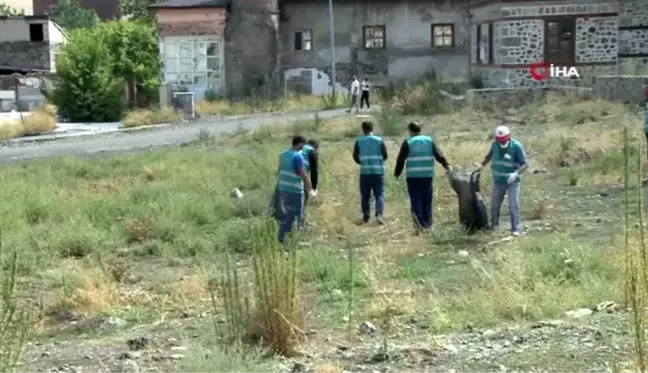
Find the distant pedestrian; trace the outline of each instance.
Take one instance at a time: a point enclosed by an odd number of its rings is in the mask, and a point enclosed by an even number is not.
[[[303,220],[304,192],[308,193],[312,193],[312,189],[310,181],[304,165],[304,159],[301,153],[302,149],[306,143],[306,139],[301,136],[294,136],[292,140],[292,147],[281,153],[279,158],[277,194],[278,202],[282,210],[282,220],[279,228],[278,239],[280,242],[284,242],[286,234],[290,232],[296,220],[298,229],[301,232]]]
[[[526,155],[522,144],[517,140],[511,137],[510,131],[507,126],[498,126],[495,131],[495,137],[490,149],[481,164],[482,167],[491,162],[491,171],[493,180],[491,204],[491,225],[494,230],[499,226],[500,210],[505,196],[508,195],[508,201],[510,213],[511,227],[511,232],[513,236],[520,236],[520,195],[521,175],[528,167]]]
[[[384,212],[384,163],[388,157],[387,150],[384,141],[379,137],[373,134],[373,130],[374,126],[372,122],[366,121],[362,123],[362,129],[363,135],[356,140],[353,151],[353,159],[360,167],[360,177],[359,182],[361,199],[362,219],[363,224],[368,223],[370,219],[370,200],[372,193],[375,200],[375,214],[376,220],[380,225],[384,224],[383,216]]]
[[[358,95],[360,88],[360,84],[356,76],[354,74],[351,79],[350,92],[350,106],[348,110],[347,109],[347,113],[350,113],[353,108],[355,107],[355,112],[357,113],[359,112],[358,101]]]
[[[368,80],[369,79],[365,76],[361,84],[361,91],[360,110],[361,108],[362,110],[365,103],[368,111],[370,108],[370,104],[369,100],[370,96],[370,86]]]
[[[447,172],[451,172],[452,168],[431,137],[421,134],[421,126],[415,122],[410,122],[408,128],[410,137],[403,142],[398,156],[394,176],[398,179],[405,167],[407,176],[407,186],[411,207],[411,211],[417,231],[431,229],[433,224],[433,184],[435,173],[435,159],[443,166]]]

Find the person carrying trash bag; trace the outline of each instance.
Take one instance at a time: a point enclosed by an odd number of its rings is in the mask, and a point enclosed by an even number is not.
[[[292,140],[292,147],[281,153],[279,157],[278,178],[275,200],[273,204],[278,208],[280,220],[281,221],[278,234],[278,240],[283,243],[287,234],[291,232],[293,224],[297,222],[297,229],[301,231],[303,223],[304,192],[309,193],[313,197],[310,179],[305,169],[303,156],[301,151],[306,143],[306,139],[302,136],[294,136]]]
[[[452,168],[431,137],[421,134],[421,126],[416,122],[410,122],[408,128],[410,137],[402,142],[395,169],[394,176],[397,180],[405,167],[407,178],[407,188],[410,200],[411,210],[417,233],[431,229],[433,224],[433,182],[435,174],[435,160],[439,162],[448,172],[452,172]]]
[[[505,196],[508,195],[509,211],[510,209],[511,233],[514,236],[520,236],[520,197],[521,175],[528,167],[527,158],[522,144],[517,140],[511,137],[510,129],[506,126],[502,125],[495,128],[494,140],[489,151],[480,165],[479,170],[491,161],[491,170],[493,182],[492,188],[491,207],[491,228],[495,229],[499,226],[500,214],[500,210]]]

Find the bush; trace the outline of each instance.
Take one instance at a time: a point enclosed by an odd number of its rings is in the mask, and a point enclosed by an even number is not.
[[[25,117],[22,122],[22,127],[21,131],[23,136],[38,135],[53,131],[57,126],[56,113],[52,114],[53,109],[43,106],[32,111],[31,114]]]
[[[86,30],[73,33],[69,43],[64,47],[64,53],[57,59],[57,82],[52,95],[53,102],[58,106],[62,115],[71,121],[86,122],[102,122],[117,121],[121,119],[124,108],[122,101],[124,90],[124,85],[122,80],[115,77],[113,73],[113,63],[108,47],[100,33]]]

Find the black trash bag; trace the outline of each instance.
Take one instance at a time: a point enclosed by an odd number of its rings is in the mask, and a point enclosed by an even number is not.
[[[449,173],[448,178],[452,188],[458,196],[459,204],[459,218],[461,223],[469,232],[473,233],[479,230],[490,229],[487,210],[483,196],[480,190],[480,178],[481,172],[478,170],[471,173],[455,174],[457,173]]]
[[[269,210],[269,215],[275,219],[280,222],[282,221],[285,214],[285,210],[281,198],[279,198],[278,188],[276,186],[272,195]]]

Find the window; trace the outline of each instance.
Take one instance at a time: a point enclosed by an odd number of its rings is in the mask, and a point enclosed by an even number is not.
[[[294,33],[294,50],[312,50],[312,30],[305,30],[303,31],[298,31]]]
[[[173,41],[163,43],[161,50],[162,58],[164,62],[164,79],[166,83],[190,87],[193,86],[199,86],[208,89],[220,90],[222,83],[222,79],[221,72],[222,68],[221,51],[221,42],[212,40],[188,40],[175,42]]]
[[[29,24],[30,41],[35,42],[40,42],[44,41],[44,33],[43,24]]]
[[[432,38],[432,47],[437,48],[445,48],[454,47],[454,24],[434,24],[431,26]]]
[[[477,64],[490,64],[494,63],[493,43],[490,41],[494,39],[493,38],[493,23],[487,24],[476,25],[476,46],[475,51]]]
[[[363,40],[364,48],[369,49],[385,49],[385,26],[363,26]]]
[[[544,37],[545,43],[545,62],[552,63],[573,64],[575,59],[575,17],[562,17],[545,21],[545,33]]]

